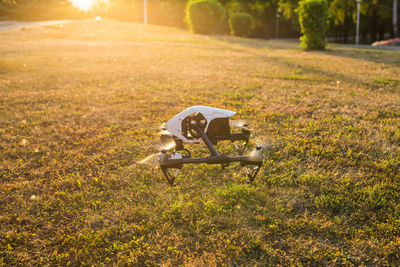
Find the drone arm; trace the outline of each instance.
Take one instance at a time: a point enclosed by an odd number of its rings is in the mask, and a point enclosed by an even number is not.
[[[196,123],[195,127],[197,132],[200,134],[201,138],[204,142],[209,150],[211,154],[212,155],[216,156],[220,156],[219,152],[216,149],[213,145],[211,141],[201,127],[199,127]]]
[[[225,140],[236,141],[245,141],[249,140],[250,136],[250,134],[248,133],[232,133],[228,136],[214,136],[212,137],[212,141],[221,141]]]
[[[203,158],[191,158],[169,159],[165,159],[159,163],[162,167],[171,168],[181,168],[183,164],[194,164],[199,163],[214,164],[224,164],[234,162],[240,162],[243,166],[250,165],[260,165],[262,162],[255,160],[251,157],[247,156],[239,156],[231,157],[223,155],[220,155],[216,156],[211,156]]]
[[[223,155],[216,156],[211,156],[204,158],[188,158],[170,159],[165,157],[160,161],[160,165],[161,169],[168,181],[171,186],[174,186],[174,181],[177,175],[184,164],[196,164],[200,163],[213,164],[224,164],[228,165],[232,162],[240,162],[245,168],[249,179],[249,183],[253,182],[262,165],[262,160],[247,156],[241,156],[231,157]],[[173,176],[168,170],[168,169],[178,169]],[[250,169],[246,166],[254,166]]]

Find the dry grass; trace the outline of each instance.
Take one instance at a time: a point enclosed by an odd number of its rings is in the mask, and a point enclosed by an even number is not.
[[[62,26],[44,26],[0,33],[0,265],[85,264],[160,264],[171,265],[256,264],[369,265],[400,264],[400,129],[400,52],[331,47],[325,53],[298,51],[296,43],[193,35],[178,29],[102,20],[74,22]],[[159,171],[131,164],[154,151],[149,147],[157,137],[157,133],[146,126],[163,122],[191,105],[208,105],[238,111],[237,118],[249,118],[257,138],[272,144],[262,171],[253,186],[246,185],[244,171],[234,164],[222,172],[218,166],[185,167],[175,188],[170,188]]]

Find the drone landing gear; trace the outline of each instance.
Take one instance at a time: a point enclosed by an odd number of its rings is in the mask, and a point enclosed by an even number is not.
[[[185,156],[175,152],[172,154],[167,154],[167,151],[163,150],[160,156],[159,161],[161,169],[167,180],[170,185],[174,187],[174,182],[180,170],[184,164],[196,164],[200,163],[215,164],[220,164],[223,168],[227,166],[232,162],[239,162],[245,167],[249,180],[249,184],[253,182],[261,167],[263,160],[263,149],[259,146],[252,152],[250,156],[234,156],[234,157],[222,155],[217,151],[212,142],[202,128],[197,125],[196,122],[191,122],[191,126],[201,138],[210,152],[210,156],[203,158],[191,158],[190,153]],[[176,173],[172,175],[169,171],[169,169],[176,169]],[[232,139],[238,140],[239,138],[233,135]]]
[[[161,167],[161,169],[167,180],[170,186],[174,187],[177,184],[174,184],[174,182],[180,171],[180,169],[176,169],[175,173],[172,175],[168,170],[168,168]]]
[[[261,164],[254,167],[250,168],[249,168],[246,166],[244,166],[245,170],[246,170],[247,176],[249,179],[247,183],[252,184],[259,171],[261,168]]]

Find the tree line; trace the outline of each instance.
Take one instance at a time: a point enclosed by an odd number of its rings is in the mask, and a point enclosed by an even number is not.
[[[126,21],[143,22],[143,0],[98,0],[91,10],[87,12],[79,10],[68,0],[0,0],[0,19],[38,20],[45,19],[76,19],[100,16]],[[300,30],[297,9],[299,0],[218,0],[225,7],[229,14],[241,12],[248,13],[253,17],[254,27],[250,37],[267,39],[278,37],[283,38],[300,36]],[[361,5],[360,41],[365,44],[395,36],[393,21],[393,0],[362,0]],[[329,21],[328,35],[332,41],[345,43],[352,42],[355,34],[356,12],[356,0],[328,0],[329,12],[330,16]],[[148,22],[154,24],[186,28],[185,15],[185,10],[188,0],[147,0]]]

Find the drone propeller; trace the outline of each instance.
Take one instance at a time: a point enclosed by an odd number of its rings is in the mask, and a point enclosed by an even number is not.
[[[165,128],[165,124],[153,123],[146,123],[144,124],[134,125],[130,127],[133,130],[137,130],[141,129],[148,130],[159,130],[159,131],[167,129]]]
[[[159,161],[159,156],[162,154],[160,153],[155,153],[140,161],[139,161],[135,163],[140,164],[152,166],[157,166]]]
[[[175,148],[176,146],[176,144],[174,140],[171,140],[171,141],[165,144],[161,144],[158,148],[159,151],[166,150],[170,150]]]
[[[163,124],[153,128],[151,129],[160,129],[159,134],[161,138],[162,139],[154,144],[153,143],[153,148],[158,151],[164,151],[162,150],[168,151],[173,149],[176,147],[176,143],[173,138],[171,133],[167,130],[165,124]],[[154,166],[158,165],[159,161],[159,157],[161,153],[155,153],[140,161],[136,162],[138,164],[142,164],[147,165]]]
[[[248,127],[249,125],[248,120],[244,120],[243,119],[239,120],[230,120],[229,123],[231,127],[235,128],[239,128]]]
[[[262,148],[264,150],[270,150],[272,147],[272,145],[263,143],[255,143],[255,146],[258,147]]]
[[[256,159],[259,155],[258,151],[255,149],[254,149],[248,153],[247,156],[251,159]],[[264,149],[262,147],[258,147],[257,145],[257,149],[258,148]]]
[[[268,150],[272,149],[272,144],[269,144],[265,143],[265,141],[260,138],[255,137],[252,141],[250,141],[252,145],[256,146],[254,147],[259,147],[263,149],[264,150]]]
[[[167,136],[172,134],[167,130],[163,129],[158,133],[161,135],[167,135]]]
[[[155,153],[142,160],[135,163],[141,164],[153,166],[156,166],[159,162],[159,156],[162,154],[160,153]],[[157,150],[160,151],[166,150],[167,151],[175,148],[176,147],[176,143],[172,140],[171,141],[165,144],[158,144],[157,146]]]

